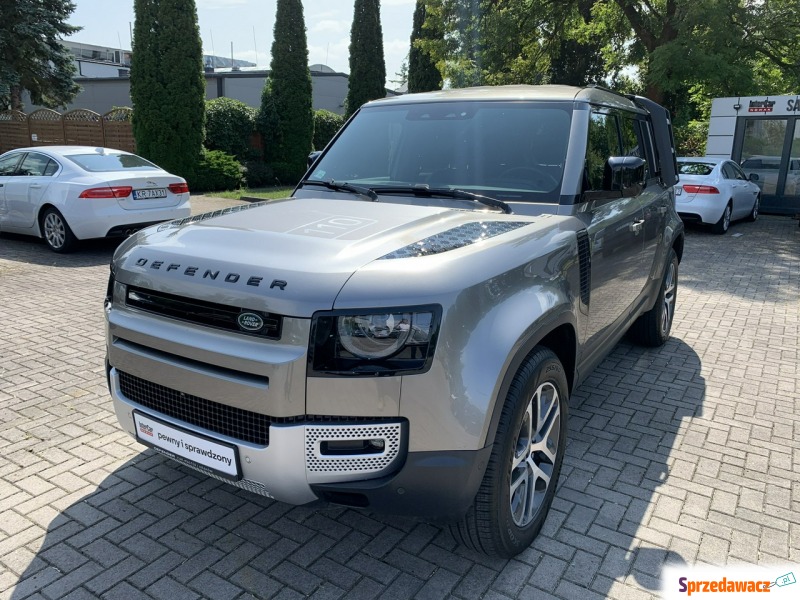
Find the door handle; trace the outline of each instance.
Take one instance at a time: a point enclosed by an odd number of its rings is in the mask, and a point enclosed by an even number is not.
[[[35,189],[40,189],[42,186],[39,184],[32,184],[31,183],[30,188]]]
[[[635,234],[638,234],[642,229],[643,225],[645,221],[643,220],[639,220],[629,224],[629,230]]]

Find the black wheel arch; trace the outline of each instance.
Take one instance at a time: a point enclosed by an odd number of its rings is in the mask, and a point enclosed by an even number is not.
[[[520,368],[537,346],[545,347],[553,351],[561,363],[567,380],[569,394],[572,393],[576,377],[577,355],[577,327],[574,315],[569,311],[563,311],[556,316],[547,320],[546,324],[532,331],[524,340],[508,365],[502,378],[502,382],[494,399],[491,418],[484,443],[484,447],[491,445],[495,439],[505,399],[516,375]]]

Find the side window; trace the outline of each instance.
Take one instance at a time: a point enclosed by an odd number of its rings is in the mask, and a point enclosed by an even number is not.
[[[28,153],[19,167],[20,175],[35,176],[44,176],[48,165],[51,161],[49,157],[36,153]]]
[[[10,176],[14,174],[15,170],[20,158],[21,154],[14,154],[0,159],[0,176]]]
[[[727,163],[723,163],[722,168],[721,168],[724,179],[736,179],[736,174],[733,169],[731,164],[726,162]]]
[[[635,128],[641,147],[645,151],[640,156],[646,160],[647,165],[646,180],[656,176],[659,170],[658,165],[658,159],[653,141],[654,137],[651,124],[648,120],[637,119],[635,122]]]
[[[604,173],[606,162],[609,157],[622,155],[616,116],[598,111],[593,111],[589,125],[588,140],[585,171],[587,190],[602,190]]]
[[[730,163],[735,175],[736,180],[746,180],[748,179],[746,175],[744,173],[739,166],[734,163]]]
[[[51,176],[55,174],[58,169],[59,165],[55,161],[51,159],[47,164],[44,173],[45,176]]]

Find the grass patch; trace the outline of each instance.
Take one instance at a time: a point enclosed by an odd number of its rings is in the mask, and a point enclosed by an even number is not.
[[[267,199],[274,199],[290,197],[293,187],[268,187],[266,188],[244,188],[237,190],[208,193],[212,196],[235,200],[239,200],[243,196]]]

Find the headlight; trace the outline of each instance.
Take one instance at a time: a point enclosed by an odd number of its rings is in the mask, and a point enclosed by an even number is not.
[[[437,306],[378,310],[374,312],[358,311],[338,311],[330,313],[317,313],[313,320],[310,353],[311,360],[309,375],[391,375],[424,371],[429,367],[433,354],[442,309]]]

